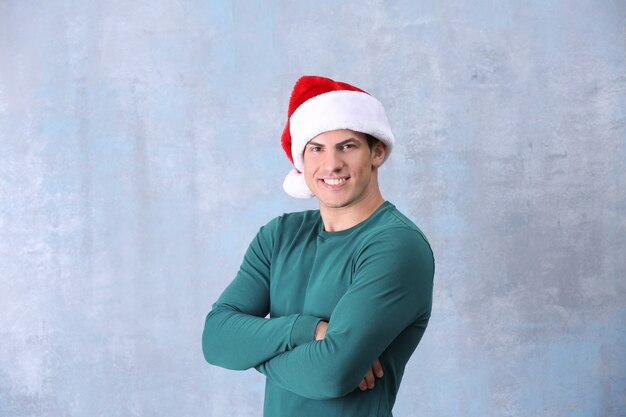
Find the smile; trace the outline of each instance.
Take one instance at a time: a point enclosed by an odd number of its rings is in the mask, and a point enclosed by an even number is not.
[[[329,179],[323,179],[324,183],[328,184],[329,185],[338,185],[342,184],[346,182],[346,179],[344,178],[333,178]]]

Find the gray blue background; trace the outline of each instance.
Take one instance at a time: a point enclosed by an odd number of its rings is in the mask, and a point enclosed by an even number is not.
[[[413,219],[430,238],[437,260],[433,316],[425,337],[409,363],[395,409],[396,416],[626,416],[626,4],[622,1],[301,1],[62,1],[4,0],[0,2],[0,416],[261,416],[264,379],[257,371],[229,372],[204,363],[199,342],[206,312],[235,273],[248,243],[261,225],[280,213],[316,207],[315,201],[290,200],[280,189],[290,165],[278,145],[293,81],[303,74],[322,74],[363,87],[384,102],[397,139],[396,151],[381,170],[383,195]]]

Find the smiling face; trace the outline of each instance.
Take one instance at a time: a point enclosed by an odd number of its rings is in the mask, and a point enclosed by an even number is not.
[[[384,162],[385,148],[382,142],[375,143],[370,150],[365,134],[350,130],[344,129],[325,132],[317,136],[307,143],[303,156],[305,180],[309,188],[320,201],[321,208],[335,209],[365,205],[377,199],[382,199],[378,186],[377,177],[377,168]]]

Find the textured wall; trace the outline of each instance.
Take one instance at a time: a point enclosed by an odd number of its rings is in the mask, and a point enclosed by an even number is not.
[[[395,410],[397,416],[624,416],[626,407],[626,4],[622,1],[367,1],[333,2],[173,1],[127,2],[4,0],[0,6],[0,416],[258,416],[262,411],[263,377],[254,371],[232,372],[205,365],[199,345],[205,313],[236,271],[246,246],[258,227],[279,213],[315,207],[314,201],[290,200],[279,188],[289,165],[278,144],[291,86],[300,74],[320,74],[351,82],[372,92],[385,104],[399,144],[382,172],[383,194],[416,221],[430,238],[438,261],[432,323],[408,367]]]

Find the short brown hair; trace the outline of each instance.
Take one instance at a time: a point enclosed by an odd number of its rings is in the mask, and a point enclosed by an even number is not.
[[[380,140],[373,136],[369,134],[365,133],[366,141],[367,139],[368,146],[370,149],[371,150],[376,143],[380,142]]]

